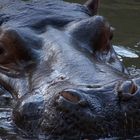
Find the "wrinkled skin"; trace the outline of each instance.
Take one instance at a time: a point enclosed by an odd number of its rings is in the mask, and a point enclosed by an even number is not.
[[[89,1],[84,5],[67,3],[60,0],[37,1],[33,2],[5,1],[0,0],[0,4],[6,8],[1,8],[0,21],[0,77],[1,91],[10,93],[14,100],[14,104],[12,116],[13,121],[16,125],[17,129],[22,130],[25,135],[37,137],[41,134],[45,134],[48,139],[68,139],[78,140],[86,138],[91,140],[98,137],[119,136],[132,136],[139,133],[140,123],[139,119],[140,115],[140,78],[132,78],[128,73],[126,69],[117,57],[115,52],[112,47],[111,42],[113,34],[112,29],[106,19],[101,16],[96,16],[98,4],[98,0]]]

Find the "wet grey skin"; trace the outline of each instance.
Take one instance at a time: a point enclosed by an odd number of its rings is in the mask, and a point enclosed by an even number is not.
[[[140,77],[131,77],[124,66],[119,60],[112,46],[111,42],[113,35],[112,28],[105,18],[96,14],[99,1],[89,1],[82,5],[74,3],[70,3],[59,0],[33,0],[29,2],[25,2],[17,0],[0,0],[1,7],[0,11],[0,89],[2,95],[7,92],[13,97],[12,113],[11,117],[14,125],[12,126],[17,128],[17,135],[23,134],[30,139],[35,138],[39,139],[39,135],[44,135],[45,139],[50,140],[75,140],[88,139],[92,140],[96,138],[104,137],[123,136],[132,136],[140,133]]]

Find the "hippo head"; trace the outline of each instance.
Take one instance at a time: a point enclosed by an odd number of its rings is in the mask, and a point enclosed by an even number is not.
[[[106,19],[101,16],[93,16],[97,11],[98,0],[94,0],[88,1],[85,5],[73,4],[61,1],[47,1],[43,1],[23,2],[12,3],[5,8],[0,16],[1,21],[0,36],[0,83],[4,90],[9,91],[14,99],[14,106],[12,116],[13,121],[19,129],[26,134],[37,137],[41,134],[45,134],[48,139],[85,139],[87,138],[92,140],[96,137],[134,135],[139,133],[140,123],[139,119],[140,113],[140,78],[132,78],[118,58],[111,44],[111,40],[113,36],[112,28],[106,20]]]

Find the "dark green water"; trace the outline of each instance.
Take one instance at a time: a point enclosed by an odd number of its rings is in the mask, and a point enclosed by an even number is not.
[[[123,46],[129,50],[130,50],[140,56],[140,0],[100,0],[100,5],[99,12],[98,14],[102,15],[107,18],[107,19],[110,23],[115,29],[114,34],[113,44],[119,46]],[[140,68],[140,58],[131,58],[130,60],[130,57],[134,57],[130,55],[129,57],[124,57],[123,60],[126,66],[129,67],[134,66],[138,68]],[[81,3],[83,3],[87,0],[68,0],[66,1]],[[125,50],[122,50],[122,54],[123,52]]]

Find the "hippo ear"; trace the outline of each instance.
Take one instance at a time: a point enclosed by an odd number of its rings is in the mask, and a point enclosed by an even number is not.
[[[84,5],[88,8],[91,13],[91,15],[96,15],[97,13],[97,12],[99,5],[99,0],[88,0]]]

